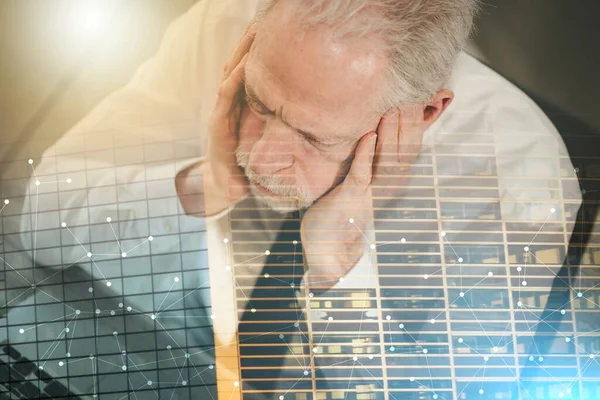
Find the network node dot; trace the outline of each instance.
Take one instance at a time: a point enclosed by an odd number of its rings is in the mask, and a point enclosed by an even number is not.
[[[154,383],[150,380],[148,380],[147,383],[148,386],[150,386]]]
[[[37,288],[36,287],[36,284],[32,284],[31,287],[33,289]]]
[[[70,352],[68,352],[64,355],[68,358],[71,356]]]
[[[126,256],[127,258],[127,254],[128,253],[124,252],[120,255],[125,258]]]
[[[489,271],[487,275],[490,277],[493,276],[493,272],[491,271]]]
[[[391,316],[390,315],[386,315],[385,319],[386,317],[386,320],[390,321],[388,320],[391,320]]]
[[[66,334],[67,333],[71,332],[70,331],[70,330],[67,326],[65,329]]]
[[[458,342],[461,343],[465,342],[464,341],[464,339],[462,338],[458,338]]]
[[[308,376],[309,375],[309,371],[305,370],[304,373],[305,376]]]
[[[563,315],[567,314],[566,313],[566,311],[564,310],[560,310],[560,314]]]
[[[391,352],[394,352],[395,351],[395,347],[393,346],[391,346],[390,349]]]
[[[171,345],[167,345],[166,349],[169,350],[173,349],[172,348],[172,346]]]
[[[538,361],[541,362],[545,359],[541,356],[539,358],[538,356]]]
[[[571,393],[571,388],[567,388],[566,391],[567,393]]]
[[[527,285],[527,281],[522,281],[522,285],[525,286]]]
[[[239,382],[237,381],[235,381],[234,384],[235,387],[238,387],[239,386]]]
[[[180,278],[178,277],[174,277],[174,282],[179,282]]]
[[[374,244],[370,244],[370,249],[375,249],[376,247],[376,245]]]
[[[214,320],[216,317],[214,314],[211,314],[210,318]]]
[[[353,359],[353,361],[357,361],[358,359],[358,357],[354,356]]]
[[[333,321],[333,317],[331,316],[329,316],[328,319],[328,321]]]
[[[87,257],[92,257],[93,254],[90,252],[88,252],[87,255]]]
[[[38,180],[36,180],[35,183],[36,186],[38,186],[42,183]]]
[[[114,316],[115,315],[115,311],[113,310],[111,310],[110,313],[111,316]]]
[[[522,266],[521,268],[520,266],[515,269],[519,272],[523,271],[522,270]]]
[[[296,328],[299,328],[299,323],[297,322],[292,325]]]
[[[124,365],[120,368],[124,371],[126,371],[127,370],[127,366]]]
[[[571,340],[569,337],[566,337],[565,340],[565,342],[569,343]]]
[[[460,297],[464,297],[465,293],[464,292],[460,292],[459,295]]]
[[[187,381],[185,379],[183,382],[182,380],[182,385],[185,386],[187,385]]]
[[[118,303],[118,307],[121,308],[124,306],[123,303]]]
[[[62,222],[61,225],[62,227],[66,227],[68,225],[64,222]]]
[[[264,255],[270,255],[270,251],[268,250],[267,249],[264,253],[266,254]]]
[[[118,332],[117,331],[113,331],[113,335],[116,336],[118,335]]]
[[[530,360],[528,361],[533,361],[534,359],[533,355],[532,357],[531,355],[528,359]]]
[[[279,334],[279,339],[283,340],[285,336],[283,334]]]
[[[70,183],[68,184],[72,183],[72,179],[71,178],[67,178],[66,181],[66,183]]]
[[[317,353],[318,352],[318,348],[316,347],[314,347],[313,350],[314,353]]]
[[[95,313],[96,311],[96,314],[100,314],[101,312],[101,310],[100,309],[96,309]]]
[[[485,362],[489,361],[489,356],[484,356],[484,360]]]
[[[4,202],[4,204],[9,204],[10,203],[9,199],[5,199]]]
[[[341,282],[345,281],[344,280],[344,277],[340,277],[339,280]]]
[[[59,364],[59,368],[60,367],[64,366],[64,362],[63,361],[59,361],[58,366]]]
[[[39,370],[43,370],[44,369],[43,366],[38,366],[38,367]]]
[[[154,314],[152,314],[151,317],[152,320],[155,320],[156,319],[156,315]]]
[[[399,326],[400,329],[403,329],[404,328],[404,324],[402,323],[400,323]]]
[[[81,311],[78,309],[75,311],[76,315],[79,315]]]
[[[133,307],[129,306],[125,309],[130,312],[131,310],[132,312],[132,308]]]
[[[577,297],[582,297],[583,295],[583,293],[582,292],[578,292],[577,295]]]
[[[458,260],[459,263],[462,263],[463,262],[463,258],[461,257],[459,257]]]
[[[111,222],[112,221],[111,217],[107,217],[106,220],[106,222]]]
[[[442,232],[439,234],[443,237],[447,236],[446,235],[446,232]]]
[[[254,309],[253,307],[251,310],[252,313],[255,313],[256,311],[255,307]]]
[[[28,164],[32,165],[33,163],[33,159],[29,159],[28,162]]]
[[[550,211],[551,213],[555,213],[556,211],[556,209],[555,208],[551,208]]]
[[[231,266],[230,265],[226,265],[225,268],[228,272],[229,271],[231,270]]]
[[[430,322],[432,324],[436,323],[435,322],[435,319],[431,319]]]
[[[112,285],[113,284],[109,281],[107,281],[106,284],[107,287],[111,287]]]
[[[517,304],[518,307],[521,307],[522,306],[522,302],[520,301],[518,301]]]
[[[409,380],[412,382],[414,382],[415,378],[414,377],[410,377]]]
[[[284,396],[282,395],[280,395],[279,398],[279,400],[284,400]]]
[[[400,242],[401,240],[401,243],[405,243],[406,241],[406,239],[405,238],[401,238]]]
[[[594,359],[595,357],[595,355],[594,354],[590,354],[589,357],[590,359]]]
[[[423,349],[423,353],[426,354],[428,353],[428,350],[427,349]]]
[[[370,354],[368,357],[370,361],[371,360],[374,358],[373,355]]]
[[[186,353],[185,356],[186,359],[189,359],[190,358],[190,354],[188,353]]]
[[[270,276],[270,274],[269,273],[265,273],[264,276],[265,278],[269,278]]]
[[[154,237],[153,236],[149,236],[148,239],[149,241],[153,241],[154,239]]]
[[[214,365],[211,364],[211,366],[210,364],[208,368],[212,370],[213,368],[214,370]]]
[[[224,238],[223,241],[226,245],[229,241],[229,239],[228,238]]]
[[[295,287],[295,283],[293,281],[291,284],[290,282],[290,287],[294,288]]]
[[[309,298],[313,298],[314,297],[314,293],[310,292],[309,294]]]
[[[24,329],[20,328],[22,329],[19,329],[19,333],[22,334],[24,333]]]
[[[92,353],[91,355],[90,353],[89,358],[93,360],[94,359],[94,355]]]
[[[436,394],[435,394],[431,397],[435,400],[439,399],[438,398],[438,395]]]
[[[423,279],[428,279],[429,275],[428,277],[428,274],[425,274],[423,277]]]
[[[524,251],[529,251],[529,247],[527,246],[525,246],[524,249]]]
[[[484,392],[483,388],[482,390],[481,388],[479,391],[479,394],[483,394]]]
[[[298,241],[297,240],[293,240],[292,244],[293,243],[295,245],[299,244],[298,243]]]
[[[350,218],[349,221],[352,225],[355,221],[355,219],[354,218]]]
[[[498,351],[498,347],[493,347],[493,349],[492,349],[494,353],[497,353]]]

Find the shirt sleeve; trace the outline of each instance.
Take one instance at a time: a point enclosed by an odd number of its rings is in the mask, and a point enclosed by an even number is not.
[[[214,100],[209,89],[213,83],[210,79],[221,60],[211,57],[218,46],[206,38],[215,38],[217,25],[208,11],[216,3],[203,1],[198,3],[172,23],[167,29],[156,54],[139,68],[126,86],[108,96],[84,118],[32,163],[33,174],[28,186],[18,230],[22,247],[33,252],[34,258],[48,266],[74,263],[85,257],[95,243],[119,237],[122,241],[143,239],[173,230],[173,222],[182,211],[174,186],[174,179],[178,172],[203,158],[206,140],[206,128],[201,121]]]

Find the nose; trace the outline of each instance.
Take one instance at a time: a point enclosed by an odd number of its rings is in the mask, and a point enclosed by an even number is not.
[[[291,174],[295,158],[296,139],[293,130],[283,123],[275,119],[271,119],[265,123],[263,133],[260,139],[253,146],[249,161],[249,165],[257,174],[266,176],[271,175],[285,173]]]

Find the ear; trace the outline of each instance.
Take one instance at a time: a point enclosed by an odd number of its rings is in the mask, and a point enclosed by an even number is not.
[[[428,128],[435,122],[451,103],[454,97],[454,93],[452,91],[445,89],[438,91],[433,100],[426,104],[423,110],[423,122],[426,128]]]

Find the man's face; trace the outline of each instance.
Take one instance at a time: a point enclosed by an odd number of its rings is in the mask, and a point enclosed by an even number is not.
[[[365,134],[375,130],[381,116],[375,114],[371,109],[375,96],[382,86],[382,78],[385,62],[373,52],[374,41],[362,41],[333,43],[327,30],[303,31],[293,23],[293,11],[278,5],[259,25],[256,38],[249,53],[244,75],[246,96],[240,123],[239,147],[236,152],[238,163],[245,171],[254,195],[275,210],[286,212],[307,207],[343,180],[350,166],[358,140]]]

